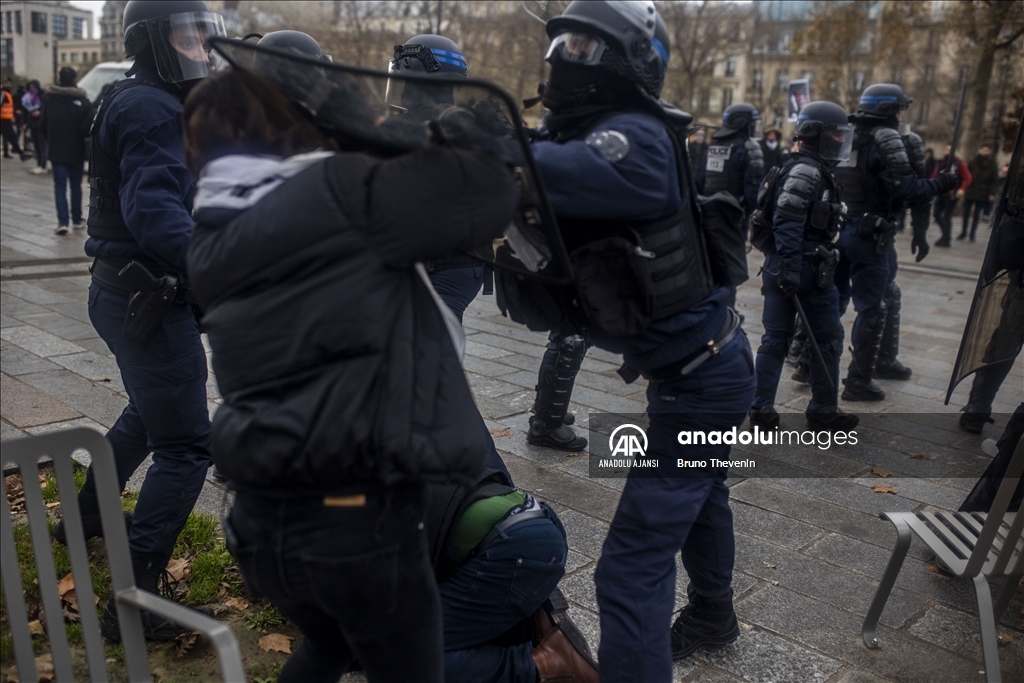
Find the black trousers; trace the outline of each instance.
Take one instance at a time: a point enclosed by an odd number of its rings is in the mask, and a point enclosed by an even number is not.
[[[941,237],[940,242],[946,244],[950,243],[952,228],[952,218],[958,201],[955,196],[950,196],[944,193],[939,195],[935,200],[934,211],[934,216],[941,230]]]

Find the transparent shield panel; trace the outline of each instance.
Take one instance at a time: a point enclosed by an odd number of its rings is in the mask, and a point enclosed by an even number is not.
[[[495,266],[547,281],[565,284],[570,278],[567,255],[538,177],[518,110],[510,96],[499,88],[485,81],[417,75],[403,75],[320,61],[235,40],[216,39],[213,46],[233,67],[249,70],[270,83],[303,111],[344,151],[361,151],[380,156],[396,156],[429,146],[442,146],[491,152],[506,162],[523,192],[520,205],[504,237],[489,248],[471,254]]]

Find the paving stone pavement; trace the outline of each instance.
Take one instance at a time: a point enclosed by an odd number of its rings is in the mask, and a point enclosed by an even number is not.
[[[674,680],[720,683],[764,682],[879,683],[885,681],[955,682],[983,680],[974,595],[971,586],[931,572],[924,546],[915,540],[879,626],[880,650],[868,651],[860,641],[860,625],[895,540],[891,525],[878,519],[878,512],[957,506],[989,460],[979,449],[983,437],[997,438],[1007,415],[1024,399],[1024,361],[1019,359],[996,401],[1000,420],[977,438],[957,428],[958,410],[965,402],[970,382],[961,383],[948,407],[942,403],[986,245],[956,242],[950,250],[934,249],[923,264],[912,263],[908,235],[899,235],[900,283],[903,290],[902,360],[916,371],[909,382],[880,381],[888,396],[881,404],[842,404],[848,411],[875,414],[858,450],[841,453],[738,445],[736,457],[756,457],[765,466],[760,477],[738,471],[731,481],[738,549],[734,587],[743,636],[728,648],[702,650],[674,667]],[[79,426],[105,430],[116,420],[127,400],[113,358],[90,324],[87,311],[88,262],[83,253],[84,233],[56,237],[51,178],[30,176],[19,162],[3,159],[0,218],[0,435],[4,440]],[[596,650],[599,624],[592,576],[625,480],[589,477],[588,459],[528,445],[525,439],[536,374],[547,336],[528,331],[501,316],[492,297],[479,296],[466,313],[466,373],[489,428],[518,485],[553,503],[567,529],[570,551],[562,587],[571,602],[573,616]],[[625,385],[615,373],[621,359],[593,348],[582,365],[572,403],[579,431],[588,428],[590,412],[642,413],[645,405],[645,382]],[[999,629],[1014,639],[1000,650],[1004,680],[1024,680],[1024,591],[1018,591]],[[761,333],[759,281],[740,286],[737,305],[755,350]],[[790,381],[785,372],[777,405],[798,425],[810,391]],[[225,490],[209,479],[196,507],[218,515],[227,503]],[[686,577],[680,566],[675,607],[685,603]],[[208,394],[211,413],[221,402],[212,375]],[[896,494],[875,493],[879,470]],[[759,271],[761,257],[750,254],[751,273]],[[128,485],[137,489],[144,475],[144,466]],[[844,320],[849,340],[852,313]]]

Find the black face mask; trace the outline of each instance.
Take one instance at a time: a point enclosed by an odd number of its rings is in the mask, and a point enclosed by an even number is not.
[[[603,72],[599,69],[556,61],[552,66],[548,81],[543,90],[542,99],[544,106],[556,114],[560,114],[589,105],[602,104]]]

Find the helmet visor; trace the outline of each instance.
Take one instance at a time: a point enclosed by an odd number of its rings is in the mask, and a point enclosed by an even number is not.
[[[579,32],[568,32],[557,35],[552,41],[545,57],[546,61],[550,61],[556,53],[564,61],[577,64],[595,66],[599,64],[602,56],[607,49],[607,44],[603,39],[595,35]]]
[[[834,125],[823,125],[819,140],[818,154],[822,159],[832,161],[845,161],[849,159],[853,140],[853,131],[849,124]]]
[[[147,21],[147,25],[159,76],[165,81],[175,83],[203,78],[213,70],[210,59],[211,48],[209,38],[226,35],[222,17],[218,14],[209,12],[183,12]]]
[[[762,139],[763,135],[763,126],[761,118],[757,118],[751,121],[749,135],[750,139],[757,141]]]

